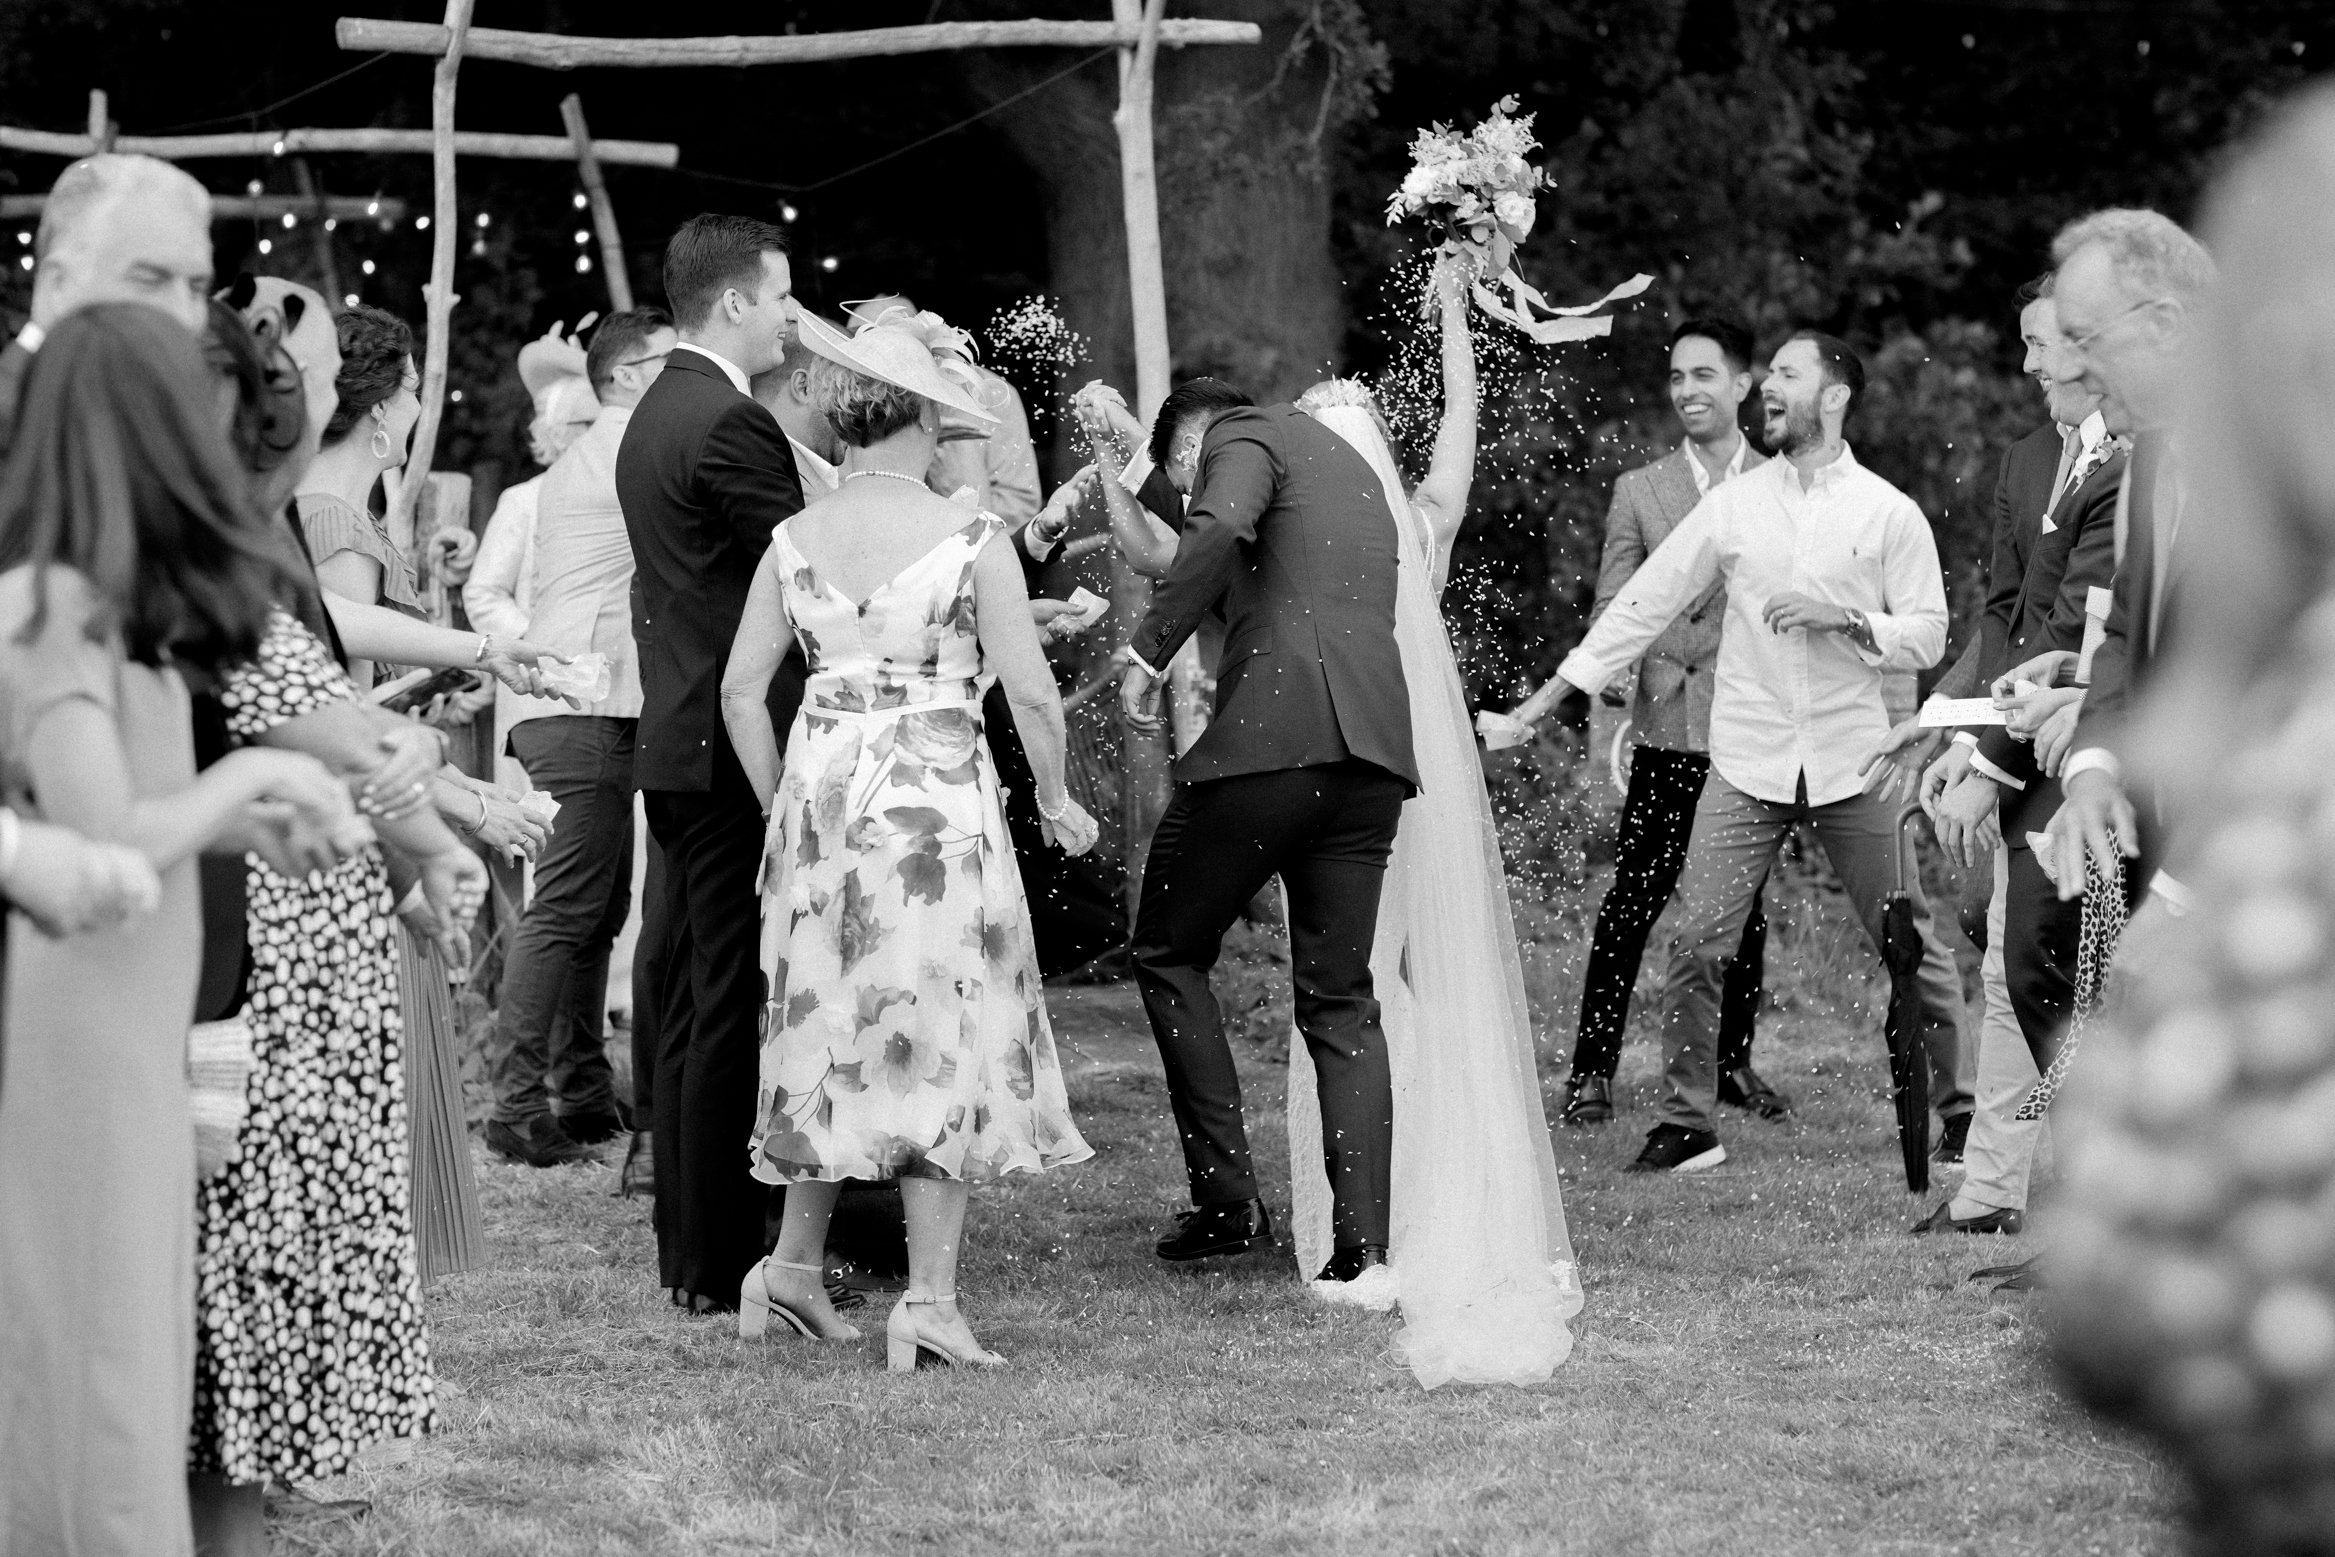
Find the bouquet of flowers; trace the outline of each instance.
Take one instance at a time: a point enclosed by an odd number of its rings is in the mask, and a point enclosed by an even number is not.
[[[1471,289],[1479,306],[1543,344],[1605,335],[1611,328],[1611,316],[1590,317],[1609,303],[1642,293],[1652,278],[1640,273],[1592,303],[1571,307],[1552,306],[1513,269],[1515,251],[1531,232],[1537,215],[1536,194],[1548,180],[1528,157],[1539,145],[1532,131],[1534,115],[1516,116],[1517,98],[1510,95],[1495,105],[1487,119],[1465,135],[1439,122],[1420,132],[1412,145],[1412,167],[1387,206],[1388,225],[1419,216],[1439,222],[1445,230],[1442,253],[1466,260],[1475,277]]]

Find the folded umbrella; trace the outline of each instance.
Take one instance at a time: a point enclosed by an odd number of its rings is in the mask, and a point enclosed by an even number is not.
[[[1906,827],[1921,808],[1913,803],[1900,812],[1896,822],[1897,883],[1885,902],[1881,953],[1892,979],[1884,1033],[1908,1190],[1918,1194],[1928,1190],[1929,1116],[1930,1104],[1919,979],[1924,950],[1909,894],[1907,861],[1911,848]]]

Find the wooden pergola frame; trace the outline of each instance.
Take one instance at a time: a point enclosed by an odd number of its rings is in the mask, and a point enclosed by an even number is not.
[[[1171,365],[1158,215],[1153,113],[1154,70],[1160,48],[1261,43],[1263,30],[1253,23],[1206,19],[1164,19],[1165,0],[1113,0],[1111,21],[1032,20],[945,23],[809,35],[639,39],[580,37],[470,27],[474,0],[449,0],[443,25],[345,17],[336,23],[336,38],[343,50],[413,54],[436,59],[433,115],[438,216],[429,303],[428,350],[415,452],[425,471],[434,448],[443,394],[453,266],[454,162],[464,149],[453,129],[456,79],[465,56],[561,70],[583,67],[668,68],[809,63],[998,47],[1118,48],[1120,98],[1113,122],[1120,145],[1139,416],[1147,424],[1168,393]],[[1164,741],[1130,736],[1122,763],[1122,801],[1132,834],[1148,825],[1165,797],[1168,754]],[[611,281],[622,275],[615,225],[589,151],[611,143],[589,143],[577,99],[562,104],[605,254],[612,256]],[[1113,593],[1123,631],[1130,632],[1148,598],[1150,583],[1120,560],[1114,566]],[[1188,652],[1178,658],[1178,685],[1194,680],[1198,661]]]

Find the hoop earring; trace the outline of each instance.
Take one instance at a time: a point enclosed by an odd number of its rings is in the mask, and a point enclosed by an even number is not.
[[[371,452],[374,458],[385,461],[390,457],[393,445],[386,429],[385,420],[376,417],[376,427],[370,443]]]

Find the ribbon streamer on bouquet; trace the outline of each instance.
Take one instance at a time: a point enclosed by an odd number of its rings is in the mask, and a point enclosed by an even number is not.
[[[1543,345],[1607,336],[1614,324],[1612,315],[1596,315],[1599,309],[1645,292],[1653,280],[1649,274],[1639,273],[1589,304],[1557,307],[1521,277],[1511,263],[1490,285],[1479,280],[1470,285],[1475,302],[1490,316],[1509,324]],[[1502,298],[1495,288],[1506,288],[1507,298]]]

